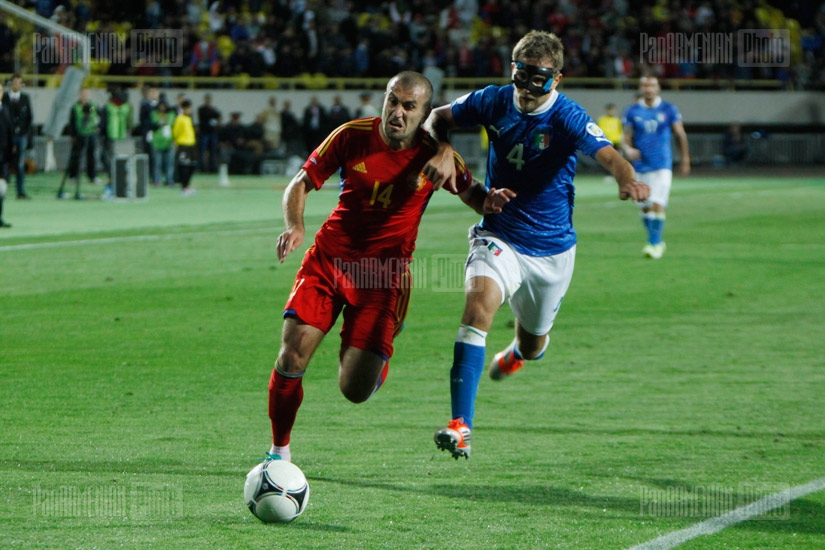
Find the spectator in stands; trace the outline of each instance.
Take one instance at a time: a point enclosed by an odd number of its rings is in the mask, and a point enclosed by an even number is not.
[[[265,138],[265,133],[264,116],[260,112],[255,118],[253,122],[248,125],[245,130],[246,144],[246,148],[252,155],[252,173],[256,174],[260,173],[260,164],[266,151]]]
[[[326,111],[319,101],[317,96],[313,95],[303,114],[303,133],[305,149],[311,151],[326,137],[328,125]]]
[[[229,167],[229,172],[234,174],[243,173],[244,171],[243,163],[237,153],[243,149],[245,140],[245,130],[241,122],[241,112],[231,112],[227,123],[221,126],[219,130],[218,137],[221,159],[221,164],[227,164]]]
[[[15,57],[15,45],[17,40],[13,31],[6,21],[6,14],[0,11],[0,73],[11,73],[14,69]]]
[[[285,100],[281,112],[281,129],[284,147],[286,156],[296,155],[300,156],[305,154],[302,126],[298,119],[297,115],[292,111],[291,100]]]
[[[814,74],[805,84],[812,89],[825,83],[825,48],[820,47],[825,34],[825,14],[805,2],[785,4],[777,18],[778,8],[765,9],[747,2],[745,7],[728,8],[717,2],[700,0],[691,4],[682,0],[641,7],[631,15],[626,1],[611,3],[609,11],[593,3],[565,1],[548,3],[454,0],[443,9],[432,2],[392,3],[360,13],[366,4],[351,2],[316,3],[279,1],[268,3],[265,20],[260,20],[253,7],[260,2],[210,2],[203,36],[221,36],[234,50],[250,50],[258,55],[232,67],[219,42],[195,37],[186,53],[195,64],[174,70],[176,74],[231,75],[241,72],[289,77],[322,69],[329,76],[387,77],[401,66],[422,70],[433,62],[426,52],[433,51],[439,67],[452,77],[460,71],[471,76],[506,77],[509,64],[489,37],[509,45],[522,26],[544,26],[559,33],[568,51],[567,75],[633,78],[644,72],[662,77],[692,76],[699,78],[765,78],[794,79],[798,69]],[[639,36],[658,36],[667,32],[723,33],[736,36],[737,30],[756,28],[794,28],[796,21],[801,30],[790,35],[801,35],[802,49],[813,53],[813,60],[794,56],[790,68],[762,67],[755,71],[734,63],[670,64],[641,68],[634,59],[619,52],[640,52]],[[176,10],[169,7],[174,1],[161,0],[159,5],[152,0],[147,18],[144,4],[138,10],[144,28],[171,22],[199,28],[203,6],[193,1],[178,1]],[[90,9],[62,9],[72,4],[64,0],[33,0],[37,9],[83,32]],[[14,70],[12,54],[15,43],[0,14],[0,73]],[[59,58],[58,52],[40,50],[37,71],[43,73],[60,71],[64,67],[51,61]],[[126,74],[135,67],[129,63],[112,63],[107,74]],[[114,33],[119,23],[103,20],[98,34]],[[117,6],[110,16],[119,17],[126,11]],[[271,52],[261,43],[276,39]],[[325,53],[330,46],[336,51],[333,57]],[[814,42],[820,46],[807,49]]]
[[[7,182],[9,175],[9,165],[12,159],[14,144],[14,137],[11,117],[9,116],[8,109],[0,102],[0,228],[10,228],[12,225],[4,221],[2,216],[3,212],[3,205],[8,186]],[[3,84],[0,80],[0,98],[3,98]]]
[[[163,13],[160,2],[157,0],[148,0],[144,15],[146,28],[153,29],[159,28],[163,19]]]
[[[221,2],[216,0],[209,5],[208,20],[209,31],[213,33],[219,33],[225,30],[225,17],[221,10]]]
[[[189,67],[190,74],[203,77],[208,76],[217,76],[220,71],[220,65],[217,44],[213,39],[204,37],[195,42],[191,52]]]
[[[264,151],[263,140],[264,131],[261,114],[256,117],[256,121],[248,126],[241,122],[242,112],[232,112],[228,123],[221,128],[219,136],[222,159],[222,163],[228,164],[230,174],[244,174],[259,173],[259,166]]]
[[[275,50],[275,46],[270,37],[259,33],[255,48],[255,52],[259,55],[262,62],[263,62],[263,71],[268,74],[274,74],[276,65],[277,58]]]
[[[740,123],[734,123],[730,125],[725,134],[723,142],[723,152],[727,166],[734,166],[742,164],[747,158],[750,148],[743,136]]]
[[[51,18],[54,12],[56,6],[54,0],[34,0],[32,3],[35,9],[35,13],[40,16],[47,19]]]
[[[281,114],[277,109],[277,100],[274,95],[269,98],[267,107],[258,115],[262,117],[262,121],[264,128],[264,143],[265,149],[269,152],[281,152],[281,143],[282,127]]]
[[[197,110],[198,130],[199,160],[199,167],[202,172],[214,173],[217,171],[218,153],[218,130],[221,118],[221,114],[219,110],[212,105],[212,94],[206,93],[203,99],[204,103]]]
[[[316,72],[316,68],[318,64],[320,55],[322,50],[320,33],[318,32],[315,17],[306,18],[302,29],[301,40],[305,56],[302,60],[306,67],[306,72],[312,73]]]
[[[372,99],[372,93],[368,92],[364,92],[359,95],[360,101],[360,105],[356,110],[355,117],[357,118],[376,117],[381,115],[377,107],[371,103]]]
[[[250,40],[253,37],[249,30],[250,20],[248,16],[243,14],[234,22],[229,31],[229,35],[236,44]]]
[[[340,94],[333,97],[333,103],[329,110],[328,117],[328,131],[331,131],[352,119],[349,109],[343,104]]]
[[[305,67],[302,65],[301,60],[304,53],[293,26],[287,26],[279,37],[276,50],[276,75],[286,77],[293,77],[304,71]]]
[[[368,76],[371,67],[370,60],[370,45],[368,37],[361,37],[353,52],[353,65],[354,75],[358,77],[363,77]]]
[[[89,6],[89,0],[77,0],[74,7],[74,12],[75,28],[81,31],[85,30],[87,25],[92,18],[92,12]]]

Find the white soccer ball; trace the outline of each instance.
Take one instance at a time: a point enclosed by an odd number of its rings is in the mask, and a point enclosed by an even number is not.
[[[302,514],[308,505],[310,490],[307,480],[300,468],[288,461],[280,460],[269,460],[257,465],[247,474],[244,490],[244,501],[254,516],[266,523],[290,522]]]

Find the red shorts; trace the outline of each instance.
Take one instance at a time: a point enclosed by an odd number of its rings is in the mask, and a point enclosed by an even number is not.
[[[371,351],[389,359],[393,353],[393,339],[400,332],[407,312],[411,287],[411,277],[407,261],[391,258],[366,258],[359,261],[349,261],[329,255],[312,246],[305,255],[284,310],[284,316],[294,316],[304,322],[328,334],[343,309],[343,325],[341,331],[342,349],[349,347]]]

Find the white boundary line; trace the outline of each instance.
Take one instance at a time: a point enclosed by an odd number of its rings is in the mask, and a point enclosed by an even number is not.
[[[264,233],[269,232],[280,232],[284,230],[282,226],[270,228],[238,229],[231,229],[215,231],[195,231],[154,235],[137,235],[118,237],[106,237],[67,241],[54,241],[0,246],[0,253],[12,251],[62,247],[117,243],[135,241],[148,241],[186,237],[198,236],[215,235]],[[424,224],[427,217],[436,219],[454,216],[454,214],[446,212],[429,214],[425,213]]]
[[[246,233],[262,233],[282,231],[282,228],[259,228],[255,229],[241,229],[214,231],[205,231],[174,233],[158,235],[138,235],[118,237],[110,237],[94,238],[70,241],[54,241],[13,245],[0,246],[0,252],[37,249],[46,248],[53,248],[116,243],[134,241],[152,241],[156,240],[198,236],[219,235]]]
[[[792,501],[805,496],[809,494],[825,490],[825,478],[821,478],[806,484],[794,487],[787,491],[783,491],[769,495],[757,501],[717,517],[701,522],[683,530],[675,531],[639,545],[634,546],[628,550],[668,550],[700,536],[713,534],[729,527],[787,505]]]

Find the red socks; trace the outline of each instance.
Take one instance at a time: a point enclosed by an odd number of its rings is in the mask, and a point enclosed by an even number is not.
[[[286,375],[280,372],[276,366],[273,370],[269,385],[269,416],[271,420],[273,444],[277,446],[285,446],[289,444],[290,436],[297,414],[303,398],[302,375]]]

